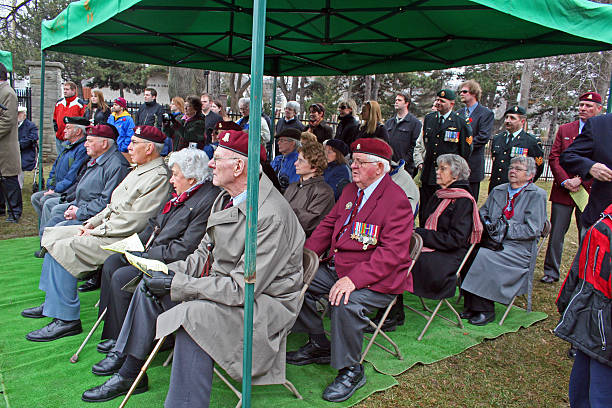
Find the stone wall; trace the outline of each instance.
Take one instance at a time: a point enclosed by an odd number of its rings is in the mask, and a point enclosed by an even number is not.
[[[43,161],[49,163],[53,162],[56,158],[55,135],[52,118],[55,105],[57,101],[63,94],[61,73],[64,68],[63,64],[56,62],[46,62],[45,67],[44,115],[43,134]],[[38,126],[40,126],[40,122],[41,82],[41,61],[25,61],[29,69],[30,83],[32,91],[32,121]]]

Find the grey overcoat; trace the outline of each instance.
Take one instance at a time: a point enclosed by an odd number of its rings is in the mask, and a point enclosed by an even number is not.
[[[204,350],[233,378],[239,381],[242,377],[244,299],[245,295],[244,266],[246,211],[246,202],[223,210],[228,195],[224,192],[217,197],[208,220],[207,233],[196,251],[185,260],[171,263],[168,268],[175,272],[171,287],[171,299],[181,303],[159,316],[157,322],[157,338],[168,335],[182,326],[196,343]],[[299,294],[303,281],[302,258],[305,236],[296,216],[287,202],[266,176],[261,175],[259,191],[256,266],[252,375],[254,384],[277,384],[285,382],[286,335],[293,325],[300,309]],[[209,253],[207,249],[208,242],[213,244],[212,255],[213,260],[209,276],[200,277]]]
[[[41,241],[41,245],[46,248],[50,255],[68,271],[77,278],[85,277],[100,266],[112,252],[101,249],[99,245],[107,245],[127,237],[144,229],[149,218],[153,217],[167,198],[170,189],[169,178],[169,170],[161,157],[133,169],[117,187],[112,194],[110,202],[102,211],[87,221],[94,226],[89,235],[76,236],[80,226],[63,226],[46,228]]]
[[[546,208],[546,192],[531,182],[520,194],[515,200],[514,216],[508,221],[508,231],[506,237],[503,241],[503,251],[494,251],[484,248],[480,248],[472,264],[462,285],[462,289],[482,297],[499,303],[508,304],[514,296],[527,293],[528,283],[524,276],[528,274],[532,255],[536,253],[537,238],[539,237],[547,219]],[[492,220],[498,220],[507,202],[508,183],[494,187],[480,211],[481,217],[487,216]]]
[[[21,159],[18,135],[17,116],[17,98],[16,94],[7,81],[0,81],[0,104],[5,106],[7,110],[0,109],[0,170],[3,176],[17,176],[21,171]]]

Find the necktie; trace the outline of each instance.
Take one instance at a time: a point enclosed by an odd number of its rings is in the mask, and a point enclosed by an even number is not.
[[[227,209],[233,206],[233,199],[230,199],[224,207],[223,210]]]
[[[96,163],[96,159],[95,158],[91,160],[88,164],[89,167],[90,165],[90,167],[94,165]]]
[[[355,202],[351,210],[350,216],[349,216],[348,220],[338,234],[336,239],[338,240],[347,230],[351,225],[353,220],[358,212],[360,206],[363,198],[363,190],[359,190],[356,201]]]

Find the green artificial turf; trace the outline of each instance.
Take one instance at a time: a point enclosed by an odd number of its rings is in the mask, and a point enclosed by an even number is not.
[[[0,400],[0,406],[33,408],[76,407],[114,407],[119,405],[120,399],[94,405],[82,402],[79,397],[85,389],[101,384],[106,378],[91,374],[90,367],[104,356],[95,351],[95,344],[100,340],[97,332],[82,352],[77,364],[70,364],[70,359],[96,320],[97,312],[94,306],[98,298],[98,292],[81,294],[81,317],[85,333],[48,343],[35,343],[25,340],[25,334],[46,324],[50,319],[27,319],[19,316],[22,309],[40,304],[44,297],[38,286],[42,261],[32,256],[39,245],[36,237],[0,241],[0,259],[4,260],[0,274],[0,314],[2,321],[0,328],[0,385],[3,396]],[[527,313],[517,308],[512,311],[502,327],[492,324],[479,328],[468,325],[462,330],[436,318],[422,342],[415,341],[425,323],[424,319],[410,311],[406,311],[406,324],[390,335],[398,342],[404,356],[402,362],[374,347],[368,356],[366,367],[367,384],[348,401],[338,404],[327,403],[321,399],[322,390],[335,378],[336,372],[329,366],[314,365],[300,367],[287,365],[287,377],[298,389],[305,400],[298,400],[282,386],[267,386],[253,387],[253,406],[310,407],[347,407],[357,403],[375,392],[387,389],[398,384],[393,376],[403,372],[419,362],[429,364],[459,353],[482,342],[486,338],[494,338],[504,333],[516,331],[546,317],[543,313]],[[161,366],[169,352],[163,352],[155,359],[148,371],[150,391],[133,397],[127,406],[162,406],[168,386],[170,367]],[[215,376],[210,407],[234,407],[238,398]],[[297,334],[289,336],[287,348],[291,351],[304,343],[306,337]],[[404,302],[416,304],[417,299],[407,294]],[[498,309],[498,320],[504,310]]]

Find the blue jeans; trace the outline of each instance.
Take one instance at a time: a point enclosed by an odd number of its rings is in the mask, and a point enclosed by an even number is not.
[[[612,375],[612,367],[603,364],[591,358],[582,352],[578,350],[570,376],[569,389],[569,394],[570,406],[573,408],[604,408],[612,406],[612,389],[611,385]]]

